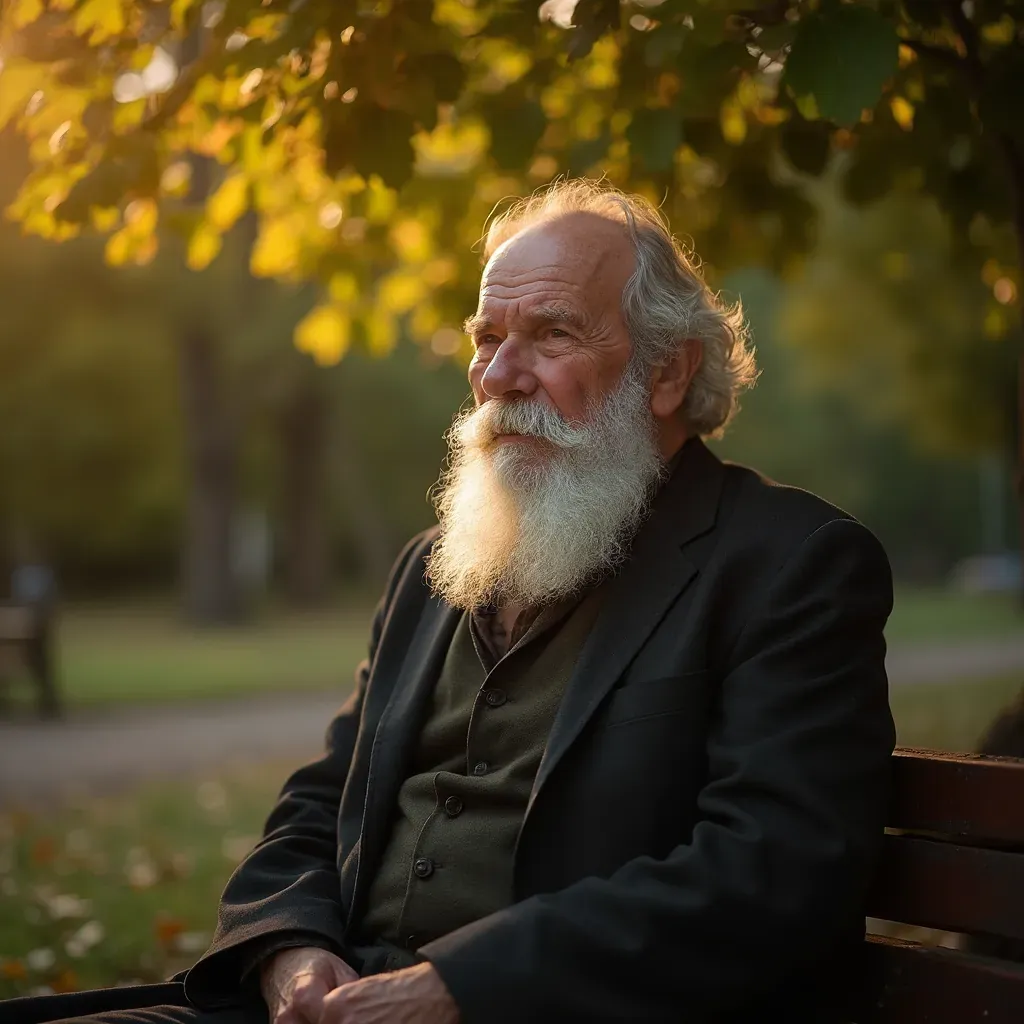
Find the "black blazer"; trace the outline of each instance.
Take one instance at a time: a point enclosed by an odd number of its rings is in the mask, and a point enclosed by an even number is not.
[[[600,617],[580,656],[550,735],[515,851],[515,905],[421,947],[457,1000],[465,1024],[667,1021],[835,1020],[844,989],[838,967],[862,944],[864,894],[881,840],[894,731],[887,698],[883,630],[892,602],[891,574],[883,548],[867,529],[823,500],[718,460],[699,440],[691,440],[634,542],[631,558],[610,582]],[[355,690],[328,729],[326,754],[288,779],[260,844],[227,883],[213,946],[186,978],[186,993],[200,1005],[218,1004],[255,944],[299,929],[348,956],[387,835],[397,794],[459,613],[429,594],[423,562],[437,531],[416,537],[397,562],[373,625],[369,660],[358,669]]]

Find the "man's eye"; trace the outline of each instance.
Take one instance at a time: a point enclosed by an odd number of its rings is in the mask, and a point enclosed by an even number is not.
[[[496,336],[492,334],[486,334],[477,338],[476,344],[478,348],[484,345],[493,344],[500,344],[500,339]]]

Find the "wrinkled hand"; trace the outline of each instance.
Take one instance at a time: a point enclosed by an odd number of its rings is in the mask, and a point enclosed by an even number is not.
[[[459,1024],[459,1009],[431,964],[426,963],[394,972],[371,976],[336,989],[324,999],[320,1019],[314,1024]]]
[[[261,967],[261,992],[268,1007],[271,1024],[319,1024],[326,997],[341,986],[358,980],[358,974],[345,962],[329,951],[314,947],[299,947],[280,950]]]

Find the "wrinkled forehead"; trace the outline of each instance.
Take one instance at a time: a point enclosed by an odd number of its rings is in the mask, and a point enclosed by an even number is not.
[[[481,298],[485,292],[499,292],[535,281],[554,280],[593,299],[619,301],[623,289],[635,266],[635,256],[632,242],[624,224],[599,215],[588,213],[573,213],[526,227],[498,247],[485,266],[481,281]]]

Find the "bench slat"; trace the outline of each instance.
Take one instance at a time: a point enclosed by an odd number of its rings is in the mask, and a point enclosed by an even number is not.
[[[953,834],[966,837],[1024,844],[1024,760],[951,754],[902,748],[896,750],[893,759],[893,789],[887,823],[892,828]]]
[[[881,862],[868,898],[868,916],[957,932],[979,932],[1014,939],[1024,939],[1024,854],[970,847],[912,836],[887,835],[884,840]]]
[[[865,993],[874,1001],[858,1019],[858,1024],[1019,1024],[1024,1020],[1024,965],[1016,965],[943,949],[935,949],[893,939],[870,935],[866,944]]]

